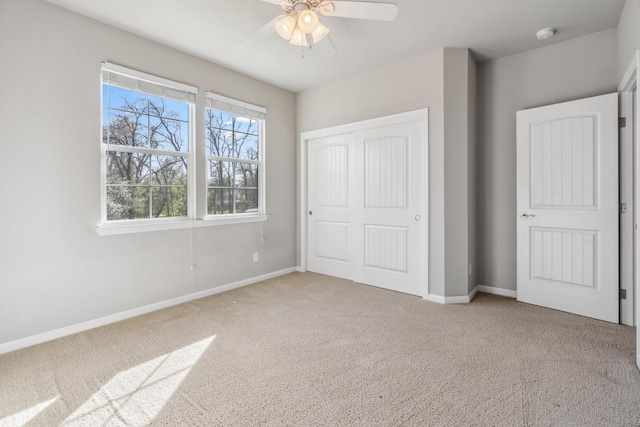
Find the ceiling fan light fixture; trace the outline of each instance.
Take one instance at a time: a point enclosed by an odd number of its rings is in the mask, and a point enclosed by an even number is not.
[[[327,36],[330,30],[320,22],[319,22],[315,30],[313,30],[311,34],[314,43],[317,43],[323,39]]]
[[[297,14],[293,14],[291,15],[283,15],[275,21],[275,29],[279,36],[286,40],[291,40],[296,26]]]
[[[298,28],[296,28],[293,32],[292,36],[289,42],[289,43],[293,45],[306,47],[308,45],[306,37],[306,34],[303,32]]]
[[[297,26],[304,34],[311,33],[316,29],[319,23],[319,19],[317,14],[313,10],[308,9],[301,11],[298,15]]]
[[[325,15],[332,15],[335,11],[335,5],[331,2],[324,2],[319,5],[316,9],[316,10]]]

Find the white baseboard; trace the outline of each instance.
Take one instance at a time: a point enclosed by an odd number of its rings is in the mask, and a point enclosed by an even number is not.
[[[445,297],[433,294],[428,294],[426,298],[423,299],[425,299],[432,302],[443,304],[445,304]]]
[[[476,295],[478,291],[478,286],[476,286],[468,295],[458,296],[445,297],[433,294],[427,294],[426,300],[442,304],[461,304],[468,303],[473,300]]]
[[[472,301],[475,297],[479,291],[479,287],[477,284],[471,292],[470,291],[469,297],[469,301]]]
[[[295,271],[298,272],[307,272],[307,269],[306,269],[301,266],[297,266],[296,268],[295,266]]]
[[[477,286],[479,292],[482,292],[502,296],[513,298],[517,298],[517,291],[501,288],[489,286],[481,285]]]
[[[46,332],[4,343],[0,343],[0,354],[6,353],[77,333],[162,309],[183,303],[195,300],[220,293],[291,273],[296,272],[296,267],[290,268],[270,273],[214,288],[155,303],[80,323]]]

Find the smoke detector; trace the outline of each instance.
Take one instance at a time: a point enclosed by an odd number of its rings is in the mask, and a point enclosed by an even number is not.
[[[555,35],[556,29],[552,27],[548,27],[540,30],[536,33],[536,38],[539,40],[545,40],[550,38]]]

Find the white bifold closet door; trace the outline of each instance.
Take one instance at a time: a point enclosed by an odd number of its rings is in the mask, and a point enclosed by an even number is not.
[[[425,229],[427,223],[424,201],[426,197],[425,172],[426,129],[423,121],[413,121],[385,126],[309,140],[308,148],[308,270],[349,279],[366,284],[415,295],[423,295],[426,248]]]

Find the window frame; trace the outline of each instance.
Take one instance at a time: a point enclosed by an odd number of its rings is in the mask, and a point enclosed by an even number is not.
[[[106,236],[146,232],[241,224],[267,221],[269,217],[266,212],[266,108],[240,101],[207,91],[204,106],[198,99],[198,88],[105,61],[101,63],[100,76],[100,145],[101,205],[100,222],[95,229],[98,236]],[[107,157],[109,151],[122,152],[144,152],[151,151],[155,154],[176,157],[186,157],[175,153],[186,153],[120,145],[117,150],[109,150],[109,144],[103,142],[104,114],[103,84],[105,71],[138,80],[143,87],[154,86],[164,88],[170,93],[183,92],[190,94],[188,105],[188,129],[189,147],[187,157],[187,216],[115,220],[107,220]],[[258,213],[223,214],[209,215],[207,203],[209,182],[205,141],[204,132],[206,127],[204,114],[211,101],[230,109],[212,108],[232,114],[241,115],[247,112],[260,115],[258,142],[259,157],[258,170]],[[147,95],[177,100],[174,96],[167,96],[142,90],[138,91]],[[136,90],[126,86],[114,85],[129,90]],[[250,160],[236,159],[245,162],[251,162]]]
[[[205,93],[206,101],[203,113],[205,117],[203,122],[206,134],[206,109],[211,109],[225,113],[257,120],[258,124],[258,160],[207,155],[206,148],[206,135],[203,141],[204,147],[205,187],[205,220],[210,221],[227,223],[234,220],[247,221],[263,221],[267,219],[266,210],[266,166],[265,156],[266,124],[266,108],[231,98],[209,91]],[[210,160],[221,160],[226,162],[235,163],[255,164],[258,168],[258,183],[257,190],[258,207],[257,212],[245,213],[209,214],[208,206],[209,202]]]
[[[196,153],[195,122],[196,116],[195,99],[199,89],[195,87],[173,81],[107,62],[102,62],[100,77],[100,109],[101,115],[100,119],[101,183],[101,223],[98,228],[99,234],[116,234],[107,232],[101,233],[100,229],[120,227],[131,232],[133,227],[190,221],[195,220],[196,208]],[[175,216],[169,217],[109,220],[107,209],[107,189],[108,185],[107,172],[107,158],[109,152],[136,153],[182,158],[186,158],[187,168],[187,216]],[[176,97],[163,95],[163,90],[183,92],[189,94],[190,100],[179,101],[188,104],[188,151],[172,151],[142,147],[118,146],[113,150],[113,146],[103,141],[105,102],[102,89],[105,83],[109,85],[151,96],[177,101]],[[105,74],[122,76],[136,81],[138,85],[143,85],[149,88],[153,88],[161,93],[153,93],[149,90],[138,89],[105,81]],[[108,109],[111,110],[109,101]]]

